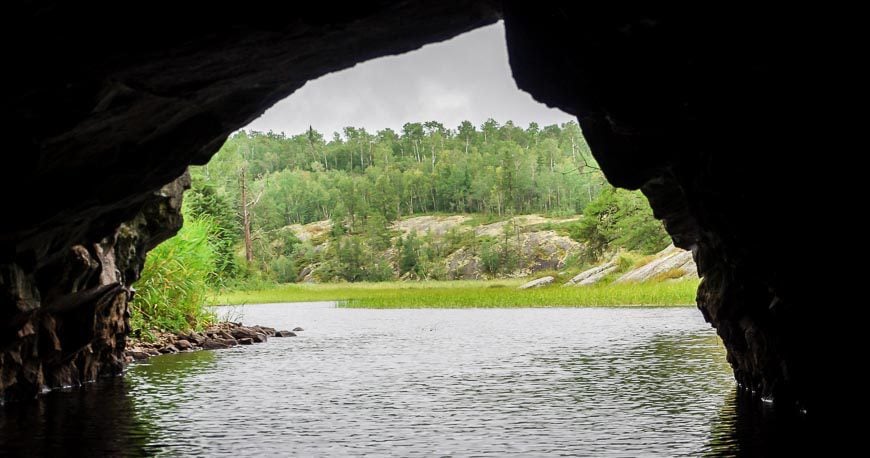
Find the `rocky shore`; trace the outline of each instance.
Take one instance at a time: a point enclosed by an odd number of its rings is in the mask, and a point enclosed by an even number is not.
[[[293,331],[279,330],[263,326],[244,326],[240,323],[228,322],[222,322],[211,326],[200,332],[170,333],[159,333],[154,342],[146,342],[138,338],[127,337],[125,356],[127,363],[144,360],[152,356],[190,351],[220,349],[265,342],[271,337],[294,337],[304,329],[297,327]]]

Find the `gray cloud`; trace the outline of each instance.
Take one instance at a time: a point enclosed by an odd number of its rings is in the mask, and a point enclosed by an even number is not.
[[[444,42],[430,45],[404,55],[381,58],[359,64],[349,69],[327,75],[310,82],[286,99],[276,104],[245,129],[284,132],[289,135],[306,131],[309,125],[328,136],[346,126],[364,127],[371,132],[388,127],[399,130],[405,122],[436,120],[453,129],[466,118],[477,125],[491,117],[501,122],[512,119],[517,125],[524,126],[533,121],[543,125],[566,122],[573,119],[570,115],[537,102],[516,87],[510,73],[502,22],[464,34]]]

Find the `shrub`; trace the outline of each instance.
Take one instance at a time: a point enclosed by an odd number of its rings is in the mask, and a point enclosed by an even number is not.
[[[213,231],[212,222],[206,218],[189,218],[177,235],[162,243],[148,254],[141,278],[134,285],[137,291],[131,305],[131,324],[134,334],[150,335],[151,330],[178,332],[200,328],[214,321],[214,315],[205,305],[208,299],[209,285],[216,273],[216,255],[213,247],[209,242],[209,236]]]

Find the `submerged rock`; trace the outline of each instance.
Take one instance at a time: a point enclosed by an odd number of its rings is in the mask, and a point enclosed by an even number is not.
[[[274,337],[294,337],[298,335],[293,332],[289,331],[279,331],[275,333]]]
[[[305,330],[301,327],[297,327],[292,330],[294,332],[300,332]]]

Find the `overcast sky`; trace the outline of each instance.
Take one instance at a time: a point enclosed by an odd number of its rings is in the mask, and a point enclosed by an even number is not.
[[[491,116],[501,124],[510,119],[523,128],[533,121],[542,126],[572,120],[570,115],[536,102],[526,93],[519,90],[510,75],[503,24],[499,22],[440,43],[432,44],[406,54],[375,59],[309,82],[291,96],[275,105],[244,129],[282,132],[292,135],[304,132],[311,125],[327,137],[346,126],[363,127],[372,132],[388,127],[398,131],[405,122],[439,121],[453,130],[466,118],[478,126]]]

